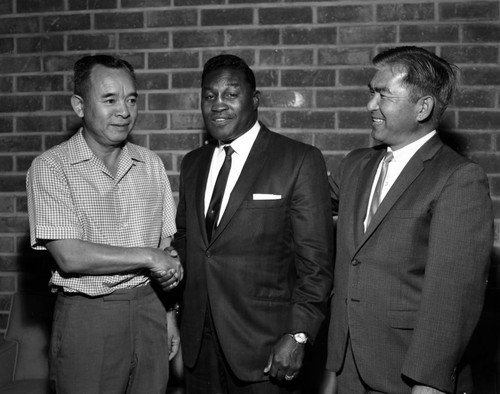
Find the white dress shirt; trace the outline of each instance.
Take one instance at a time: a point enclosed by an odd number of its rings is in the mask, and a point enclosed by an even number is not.
[[[247,158],[260,130],[260,124],[256,122],[251,129],[230,143],[234,151],[231,157],[231,167],[223,197],[221,204],[220,212],[217,225],[220,222],[228,202],[231,193],[240,175]],[[212,159],[205,192],[204,205],[205,216],[206,216],[219,171],[222,166],[226,156],[224,148],[225,145],[219,145],[215,150]]]
[[[384,185],[383,183],[380,196],[380,202],[382,202],[384,198],[409,161],[420,148],[431,138],[436,134],[435,130],[417,140],[397,150],[393,150],[388,146],[387,151],[393,152],[393,158],[389,163]],[[367,209],[367,213],[365,216],[364,227],[366,232],[366,220],[373,196],[374,191],[380,174],[383,160],[382,160],[379,165],[377,172],[372,185],[369,202]]]

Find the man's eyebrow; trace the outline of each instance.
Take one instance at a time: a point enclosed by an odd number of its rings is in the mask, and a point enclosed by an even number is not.
[[[386,87],[373,87],[369,82],[368,84],[368,88],[376,92],[382,93],[386,93],[391,94],[392,92]]]

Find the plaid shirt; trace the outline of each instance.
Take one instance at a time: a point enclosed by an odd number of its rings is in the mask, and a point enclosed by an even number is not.
[[[161,240],[175,234],[175,206],[166,172],[160,158],[150,150],[128,142],[122,151],[116,176],[112,176],[101,160],[96,157],[86,143],[81,130],[67,141],[47,151],[35,159],[27,175],[28,208],[30,225],[31,246],[35,249],[45,249],[46,240],[75,239],[121,247],[158,247]],[[150,280],[148,272],[144,270],[132,273],[108,275],[75,275],[65,274],[55,270],[49,284],[55,287],[62,287],[65,291],[85,293],[92,296],[108,294],[117,289],[131,288],[147,284]]]

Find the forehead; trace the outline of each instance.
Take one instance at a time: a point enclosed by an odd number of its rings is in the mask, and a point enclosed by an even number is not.
[[[406,90],[406,89],[403,83],[403,79],[406,74],[403,70],[389,66],[384,66],[378,68],[369,85],[372,88],[378,90],[387,90],[391,91],[398,90]]]
[[[216,86],[230,86],[244,88],[249,88],[250,85],[246,79],[245,75],[242,71],[229,68],[222,68],[211,71],[207,74],[204,79],[202,88],[207,89],[212,88]]]
[[[112,90],[121,87],[126,86],[128,89],[135,90],[135,83],[132,77],[129,72],[123,69],[115,68],[111,68],[105,67],[101,65],[96,65],[92,70],[90,80],[91,88],[102,90]]]

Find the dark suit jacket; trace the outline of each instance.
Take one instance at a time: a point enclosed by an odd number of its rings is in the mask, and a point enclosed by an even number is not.
[[[270,131],[262,126],[232,193],[225,211],[210,244],[205,231],[204,193],[214,145],[206,145],[186,155],[182,163],[180,179],[180,197],[177,216],[178,231],[174,241],[186,271],[181,330],[183,358],[186,365],[191,368],[196,362],[200,347],[206,310],[209,305],[222,350],[233,372],[242,380],[253,381],[268,379],[263,373],[273,346],[284,333],[305,332],[314,338],[324,317],[327,298],[331,291],[333,263],[331,207],[325,163],[322,154],[318,149]],[[253,200],[253,193],[282,195],[279,200]]]
[[[412,158],[385,197],[365,233],[363,227],[370,191],[378,164],[386,150],[381,147],[353,151],[342,161],[332,187],[334,213],[338,212],[337,249],[329,342],[328,369],[338,371],[341,366],[349,333],[359,372],[364,381],[375,390],[388,393],[408,392],[408,379],[448,392],[458,387],[460,393],[469,389],[471,382],[463,363],[462,357],[482,309],[493,237],[493,217],[487,179],[481,168],[442,144],[438,136],[433,136]]]

